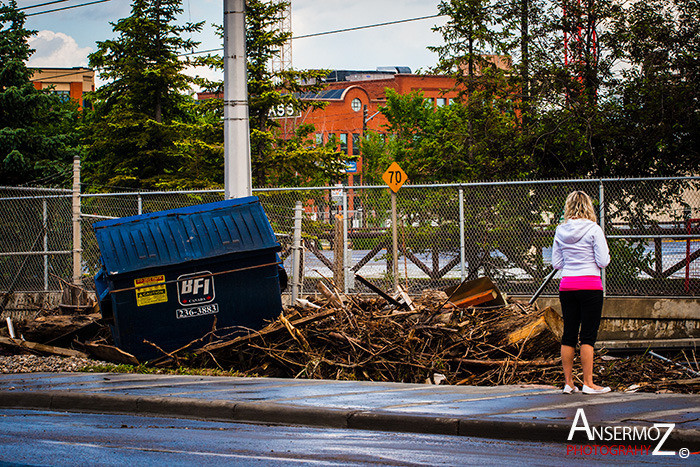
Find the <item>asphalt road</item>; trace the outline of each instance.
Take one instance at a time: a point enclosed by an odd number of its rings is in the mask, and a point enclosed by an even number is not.
[[[196,465],[486,465],[557,465],[583,463],[601,465],[693,465],[695,460],[642,455],[622,456],[581,456],[567,455],[567,446],[559,443],[516,442],[455,436],[282,426],[257,425],[128,415],[109,415],[6,409],[0,411],[0,465],[113,465],[117,466],[166,465],[170,467]]]

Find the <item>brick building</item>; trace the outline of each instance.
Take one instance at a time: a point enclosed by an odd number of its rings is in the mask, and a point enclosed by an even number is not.
[[[334,137],[338,141],[339,149],[348,155],[346,179],[341,181],[348,186],[362,185],[362,156],[360,150],[360,143],[364,133],[368,131],[385,134],[388,122],[385,116],[379,111],[379,107],[386,105],[386,89],[392,89],[402,96],[414,92],[420,92],[435,108],[449,104],[458,97],[457,81],[454,77],[441,75],[422,75],[412,74],[410,69],[405,67],[382,67],[372,71],[342,70],[334,70],[325,78],[326,88],[320,92],[301,95],[301,100],[313,100],[326,102],[324,109],[309,109],[300,113],[291,107],[280,106],[271,110],[272,117],[278,119],[283,138],[290,138],[301,124],[311,124],[315,127],[317,144],[324,144]],[[482,57],[493,67],[508,70],[511,66],[509,57],[486,55]],[[197,99],[223,98],[222,93],[200,92]],[[357,207],[353,191],[349,190],[348,206],[351,212]],[[321,214],[315,206],[307,205],[305,211]],[[325,216],[330,215],[326,207]],[[481,74],[481,67],[476,73]]]
[[[94,70],[82,67],[66,68],[51,68],[43,67],[41,68],[30,68],[34,72],[31,79],[36,89],[45,89],[53,86],[53,92],[65,96],[65,99],[72,99],[77,101],[82,108],[83,104],[83,93],[95,90],[95,74]]]
[[[386,89],[392,89],[402,95],[418,91],[436,107],[447,105],[458,96],[454,77],[435,75],[417,75],[402,67],[398,67],[391,72],[381,68],[376,71],[360,71],[338,70],[329,74],[327,88],[319,93],[301,95],[302,100],[318,100],[326,102],[324,109],[309,109],[297,115],[292,109],[274,109],[284,136],[291,136],[296,128],[301,124],[312,124],[316,131],[316,143],[325,144],[334,136],[339,143],[339,148],[355,161],[348,161],[348,185],[356,185],[362,181],[355,178],[362,174],[362,158],[360,152],[360,141],[366,131],[385,133],[388,122],[384,115],[379,111],[379,107],[386,104]]]

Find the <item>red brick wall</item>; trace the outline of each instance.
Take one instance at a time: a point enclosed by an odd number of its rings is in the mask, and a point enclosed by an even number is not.
[[[363,107],[367,105],[367,117],[373,117],[367,122],[366,129],[380,133],[386,133],[387,120],[382,113],[376,114],[380,107],[386,104],[386,88],[391,88],[403,95],[413,92],[421,92],[425,98],[433,98],[435,103],[437,98],[455,99],[458,94],[455,79],[447,76],[429,76],[398,74],[391,78],[360,81],[330,83],[326,89],[345,89],[341,99],[326,101],[327,105],[323,109],[307,110],[300,117],[280,119],[281,130],[285,138],[289,138],[300,124],[313,124],[317,133],[322,133],[324,142],[328,141],[328,135],[333,133],[337,136],[342,133],[348,134],[348,154],[352,156],[352,134],[357,133],[361,135],[363,127]],[[355,98],[360,99],[362,107],[359,111],[354,111],[351,107],[351,103]],[[361,170],[361,160],[358,160],[358,174]]]
[[[70,82],[70,89],[69,94],[71,99],[78,101],[78,102],[81,107],[83,103],[82,98],[82,87],[83,87],[81,82]]]

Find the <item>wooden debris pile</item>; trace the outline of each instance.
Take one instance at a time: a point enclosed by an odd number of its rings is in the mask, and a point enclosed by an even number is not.
[[[112,339],[109,330],[101,321],[101,315],[96,302],[88,290],[65,282],[59,278],[62,288],[61,302],[54,306],[44,303],[22,309],[27,316],[13,319],[8,316],[2,320],[6,327],[0,327],[0,352],[4,354],[32,354],[87,358],[97,356],[86,348],[86,342],[91,341],[100,341],[106,343]],[[10,293],[4,295],[0,305],[8,303]],[[0,312],[5,309],[0,306]]]
[[[513,301],[502,306],[491,307],[480,305],[457,307],[443,291],[428,290],[412,303],[399,293],[386,299],[381,297],[360,298],[342,295],[332,285],[319,282],[319,295],[298,300],[296,305],[285,309],[284,314],[260,331],[247,331],[234,337],[220,337],[231,330],[212,331],[204,345],[202,339],[153,363],[159,366],[211,367],[253,376],[355,380],[467,385],[540,384],[561,386],[563,379],[560,357],[560,341],[563,324],[558,314],[549,308],[542,309]],[[646,354],[615,357],[598,352],[595,361],[597,379],[619,391],[640,392],[697,392],[700,388],[700,380],[691,373]],[[674,356],[688,368],[698,368],[695,353]],[[580,377],[580,364],[576,361],[575,374]],[[491,295],[488,290],[474,295]]]
[[[264,376],[365,380],[422,383],[439,375],[451,384],[507,384],[529,378],[531,382],[539,382],[543,369],[558,364],[558,340],[545,323],[545,311],[515,303],[503,306],[479,308],[454,306],[443,291],[425,291],[420,299],[401,308],[390,305],[382,298],[354,298],[331,291],[333,286],[320,283],[320,295],[302,300],[261,331],[232,338],[214,339],[200,348],[183,349],[160,362],[175,361],[178,365],[201,366],[216,366]]]
[[[411,298],[400,290],[391,295],[377,289],[375,297],[344,296],[329,282],[319,281],[317,294],[300,300],[262,330],[213,328],[210,333],[147,364],[162,367],[217,368],[226,372],[257,376],[469,385],[542,384],[561,386],[563,376],[559,355],[562,321],[556,312],[512,301],[506,302],[494,289],[475,290],[455,295],[456,291],[425,290],[420,298]],[[39,313],[31,319],[16,322],[16,338],[8,336],[9,327],[0,330],[0,352],[29,353],[70,356],[90,356],[117,363],[140,365],[134,357],[112,346],[110,331],[100,322],[95,306],[83,310],[61,309]],[[700,390],[697,359],[693,351],[682,351],[672,356],[673,362],[663,361],[649,353],[616,357],[598,353],[594,365],[597,380],[619,391],[695,393]],[[501,301],[498,306],[492,305],[495,293]],[[576,363],[575,374],[580,377],[580,366]]]

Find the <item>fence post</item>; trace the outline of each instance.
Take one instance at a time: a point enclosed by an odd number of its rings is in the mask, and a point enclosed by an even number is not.
[[[47,200],[45,197],[42,202],[42,211],[43,217],[42,221],[43,233],[43,269],[44,291],[48,291],[48,211]]]
[[[465,229],[464,206],[464,190],[460,185],[459,192],[459,215],[460,237],[460,274],[462,283],[466,278],[465,263]]]
[[[340,290],[344,284],[344,255],[345,249],[342,245],[344,236],[341,216],[343,214],[336,214],[334,221],[334,234],[333,241],[334,263],[334,269],[333,273],[335,286]]]
[[[348,189],[344,185],[342,189],[343,229],[343,290],[346,295],[348,293],[348,289],[352,287],[352,278],[349,270],[350,266],[350,251],[348,247],[349,220],[348,209]]]
[[[604,205],[605,201],[604,196],[604,189],[602,180],[599,180],[599,220],[600,226],[605,236],[605,212]],[[604,297],[607,295],[606,284],[606,272],[604,267],[601,272],[601,277]]]
[[[81,285],[81,267],[82,259],[81,236],[81,226],[80,175],[80,160],[79,156],[75,156],[73,162],[72,213],[72,222],[73,244],[72,254],[73,266],[73,284],[77,285]]]
[[[140,215],[143,213],[143,208],[142,204],[143,204],[142,200],[142,196],[140,192],[139,192],[137,196],[137,214]]]
[[[291,304],[293,305],[299,297],[300,292],[299,288],[300,282],[301,241],[302,237],[302,201],[297,201],[295,205],[294,212],[293,240],[292,253],[292,267],[291,290]]]
[[[391,207],[392,229],[392,269],[394,289],[398,289],[398,245],[397,222],[397,193],[391,190]]]

